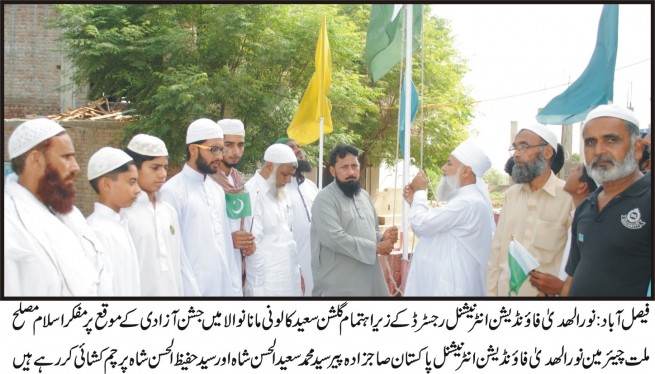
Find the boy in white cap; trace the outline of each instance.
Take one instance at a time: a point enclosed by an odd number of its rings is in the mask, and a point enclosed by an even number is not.
[[[569,258],[565,269],[568,276],[561,293],[565,296],[644,297],[648,292],[653,261],[652,194],[652,180],[640,173],[638,165],[645,142],[639,136],[639,123],[633,113],[625,108],[613,104],[599,106],[587,114],[582,134],[585,157],[585,166],[589,175],[600,184],[599,188],[580,204],[576,211],[571,231],[572,240]]]
[[[79,170],[75,157],[75,150],[71,139],[62,126],[43,117],[24,122],[15,129],[8,140],[8,153],[17,178],[7,178],[4,191],[4,296],[111,296],[111,274],[104,261],[104,248],[86,223],[82,214],[73,204],[75,192],[73,182]]]
[[[459,145],[451,154],[442,168],[444,174],[440,181],[437,193],[437,200],[447,201],[445,205],[437,208],[430,208],[427,199],[428,180],[424,172],[420,171],[404,191],[405,200],[411,205],[410,220],[413,232],[421,238],[414,251],[404,292],[404,296],[485,296],[488,262],[494,225],[492,207],[487,188],[481,178],[491,166],[489,158],[479,146],[469,139]]]
[[[253,216],[250,223],[255,240],[257,251],[245,259],[246,269],[246,282],[243,293],[247,296],[302,296],[303,290],[297,251],[292,231],[292,212],[286,192],[285,185],[289,183],[297,168],[297,161],[292,149],[283,144],[274,144],[268,147],[264,155],[264,164],[246,184],[246,188],[250,195],[253,209]]]
[[[113,275],[113,288],[114,296],[141,296],[141,279],[136,249],[128,229],[127,219],[120,214],[121,209],[131,206],[135,201],[140,191],[137,181],[138,174],[132,158],[122,150],[110,147],[103,147],[91,156],[88,163],[88,171],[87,178],[93,189],[98,194],[99,202],[94,203],[94,211],[86,220],[109,253]]]
[[[159,138],[144,134],[137,134],[130,141],[125,151],[133,159],[138,171],[138,184],[141,190],[136,201],[131,207],[122,209],[122,213],[127,217],[128,227],[137,251],[141,280],[141,296],[200,296],[199,291],[191,268],[184,251],[177,213],[171,205],[161,200],[159,192],[167,177],[168,163],[168,153],[165,143]]]
[[[226,212],[225,195],[222,188],[207,176],[216,173],[223,156],[223,131],[212,119],[202,118],[192,122],[187,129],[186,142],[187,161],[180,172],[166,182],[162,188],[161,198],[173,206],[177,212],[185,251],[192,268],[201,296],[242,296],[232,287],[232,273],[239,270],[230,267],[231,245],[231,232]]]
[[[556,177],[551,168],[552,161],[556,156],[558,145],[556,135],[544,125],[534,124],[523,127],[517,134],[509,150],[513,155],[515,164],[512,170],[512,177],[516,183],[507,190],[503,207],[493,239],[487,279],[488,296],[508,296],[510,288],[509,253],[509,243],[513,238],[538,260],[540,265],[537,270],[544,273],[557,274],[559,270],[572,219],[570,213],[575,208],[571,195],[564,191],[564,181]],[[537,296],[538,290],[528,282],[524,282],[518,292],[518,296]]]
[[[223,188],[226,195],[226,204],[231,230],[232,241],[229,243],[234,249],[228,252],[232,255],[230,268],[238,270],[232,272],[233,277],[232,281],[235,292],[242,293],[243,277],[242,255],[250,254],[255,250],[253,234],[245,230],[245,216],[231,209],[235,205],[227,203],[246,197],[242,195],[244,191],[244,183],[243,176],[236,168],[244,153],[245,145],[245,126],[239,119],[222,119],[217,122],[223,132],[223,158],[219,164],[219,170],[210,176]]]

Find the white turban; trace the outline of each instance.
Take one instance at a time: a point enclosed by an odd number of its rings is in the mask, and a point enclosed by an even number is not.
[[[54,121],[44,118],[39,118],[26,121],[16,128],[11,135],[8,141],[8,154],[10,159],[13,159],[23,154],[36,146],[45,140],[65,131],[63,127]]]
[[[297,163],[297,159],[293,151],[290,147],[285,144],[273,144],[266,149],[264,156],[264,160],[273,163],[280,164]]]
[[[485,173],[491,166],[491,162],[489,158],[479,145],[477,145],[474,140],[468,139],[461,143],[451,154],[464,165],[471,167],[477,178],[482,178]]]
[[[128,162],[134,160],[129,155],[122,150],[110,147],[103,147],[92,155],[88,163],[88,168],[87,179],[90,181],[112,171]]]
[[[550,145],[553,147],[554,153],[557,153],[558,145],[557,138],[554,132],[542,124],[536,123],[533,124],[525,125],[518,131],[524,130],[528,130],[533,132],[538,135],[543,139]]]
[[[187,130],[186,140],[186,144],[190,144],[199,141],[218,138],[223,139],[223,133],[220,127],[215,122],[210,119],[205,118],[201,118],[194,121],[190,124]]]
[[[589,121],[596,118],[603,117],[612,117],[622,119],[626,121],[630,122],[639,127],[639,122],[632,111],[628,110],[628,109],[615,104],[609,104],[607,105],[600,105],[588,113],[586,117],[584,122],[585,124]]]
[[[245,136],[245,132],[244,125],[240,120],[236,119],[222,119],[216,122],[222,129],[224,135],[230,135]]]
[[[130,141],[127,147],[130,150],[141,155],[146,156],[158,157],[163,156],[168,156],[168,152],[165,143],[160,139],[156,137],[150,135],[144,134],[136,134]]]
[[[489,214],[493,217],[493,207],[487,185],[483,180],[483,176],[491,166],[491,162],[489,158],[480,146],[473,139],[467,139],[458,146],[451,154],[454,157],[464,165],[471,167],[476,177],[475,187],[484,199],[488,209]],[[492,232],[495,232],[495,224],[492,219]]]

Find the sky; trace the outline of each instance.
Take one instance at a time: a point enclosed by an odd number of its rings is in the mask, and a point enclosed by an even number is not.
[[[517,121],[520,129],[521,124],[536,123],[537,110],[543,107],[553,98],[565,90],[567,85],[577,79],[587,66],[595,45],[602,4],[571,5],[567,4],[515,4],[507,5],[455,4],[431,4],[432,14],[449,20],[456,47],[462,57],[466,59],[470,70],[463,79],[472,99],[478,101],[472,122],[473,135],[487,151],[492,161],[492,167],[501,170],[510,154],[507,149],[510,145],[510,121]],[[614,85],[614,103],[626,106],[632,106],[642,128],[647,128],[651,121],[651,5],[621,4],[619,8],[619,36]],[[572,153],[579,153],[579,124],[575,124]],[[553,126],[554,131],[561,141],[561,126]]]

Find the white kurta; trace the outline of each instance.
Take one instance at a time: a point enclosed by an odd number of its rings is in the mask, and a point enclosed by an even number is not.
[[[300,270],[296,246],[291,229],[292,221],[292,212],[289,200],[279,201],[275,195],[276,191],[270,188],[268,183],[257,171],[254,176],[246,183],[245,188],[250,194],[252,206],[254,210],[251,224],[252,228],[252,233],[255,237],[256,251],[245,259],[246,269],[246,283],[244,290],[245,296],[302,296],[300,276]]]
[[[231,272],[239,270],[230,268],[229,254],[231,235],[225,205],[225,196],[221,187],[214,181],[185,164],[182,170],[176,175],[166,182],[161,191],[162,200],[168,202],[177,211],[184,248],[202,296],[243,296],[232,287]]]
[[[130,233],[136,249],[141,277],[141,296],[196,296],[200,295],[192,270],[184,252],[180,229],[176,211],[171,205],[161,200],[158,192],[155,194],[156,206],[151,203],[146,192],[142,191],[138,196],[137,200],[131,207],[121,210],[121,214],[126,216]]]
[[[413,253],[404,294],[406,296],[486,296],[487,265],[491,248],[492,232],[492,212],[475,185],[468,185],[460,188],[452,198],[443,207],[429,209],[426,190],[416,191],[410,211],[410,221],[414,233],[421,238]]]
[[[310,240],[311,218],[311,208],[318,192],[317,186],[310,179],[305,179],[303,183],[299,186],[296,177],[291,177],[291,183],[286,185],[287,194],[290,201],[293,212],[293,222],[292,227],[298,255],[298,260],[304,280],[305,288],[305,296],[312,297],[313,279],[311,265],[311,244]]]
[[[4,193],[4,276],[5,296],[107,296],[111,296],[111,270],[104,260],[104,249],[85,222],[81,213],[75,206],[73,211],[65,215],[54,214],[29,191],[19,184],[13,178],[6,182]]]
[[[95,202],[94,205],[94,212],[87,218],[87,222],[108,251],[112,266],[113,272],[113,286],[114,296],[141,296],[141,278],[139,270],[138,260],[135,247],[128,229],[127,219],[103,204]]]

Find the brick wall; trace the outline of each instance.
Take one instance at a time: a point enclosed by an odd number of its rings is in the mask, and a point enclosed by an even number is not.
[[[29,114],[46,115],[66,111],[66,107],[77,108],[85,103],[86,89],[76,91],[72,86],[68,86],[71,67],[66,62],[58,48],[56,41],[60,34],[60,30],[46,27],[49,18],[57,16],[53,4],[4,4],[4,118],[24,118]],[[69,87],[68,89],[59,90],[63,87]]]
[[[95,193],[86,179],[88,160],[90,156],[103,146],[118,146],[122,132],[127,123],[123,122],[109,121],[63,121],[59,123],[65,127],[72,139],[76,152],[76,158],[81,170],[77,177],[75,184],[76,188],[76,195],[75,204],[82,212],[86,217],[93,211],[93,203],[97,201]],[[3,136],[4,140],[3,149],[3,161],[10,161],[7,152],[7,142],[10,135],[17,126],[21,124],[25,120],[4,120]]]

